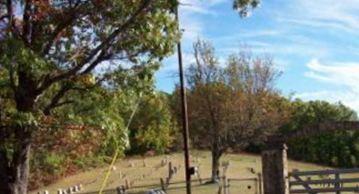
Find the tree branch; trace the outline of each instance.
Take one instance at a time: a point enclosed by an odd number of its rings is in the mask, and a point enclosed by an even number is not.
[[[106,38],[103,42],[90,52],[90,54],[81,62],[75,66],[71,69],[61,74],[56,75],[52,77],[50,77],[50,75],[45,76],[45,78],[43,82],[37,91],[39,93],[51,86],[54,83],[60,81],[64,79],[72,76],[79,72],[85,65],[91,62],[91,60],[92,60],[96,61],[95,65],[89,65],[92,67],[89,69],[93,69],[102,61],[97,61],[97,59],[92,59],[97,55],[101,51],[106,50],[111,46],[111,42],[122,32],[133,24],[135,20],[150,4],[151,0],[143,0],[142,4],[137,10],[125,23],[120,26]],[[90,64],[94,64],[93,62]]]
[[[43,113],[46,115],[50,115],[52,109],[56,107],[56,106],[59,102],[62,97],[71,89],[71,87],[67,85],[63,85],[61,88],[51,100],[49,104],[44,108]]]
[[[22,37],[25,42],[25,44],[28,44],[29,42],[29,34],[31,30],[29,29],[31,28],[30,17],[31,14],[30,13],[32,4],[31,2],[33,1],[29,0],[25,0],[25,4],[23,18],[23,32]]]
[[[5,15],[0,16],[0,21],[6,18],[11,17],[7,14],[3,14]]]
[[[102,50],[106,50],[110,45],[111,42],[122,32],[126,29],[132,24],[133,24],[135,20],[150,4],[151,0],[143,0],[143,2],[142,4],[137,10],[125,23],[120,26],[113,32],[99,45],[93,50],[91,52],[87,58],[85,59],[84,63],[88,63],[89,61],[93,59],[94,56],[98,54],[98,52]]]
[[[10,18],[10,21],[12,19],[13,15],[13,13],[12,0],[7,0],[6,3],[7,10],[7,14]]]
[[[105,60],[106,60],[110,59],[112,55],[111,54],[105,55],[105,51],[102,51],[95,61],[92,62],[85,70],[81,72],[81,76],[82,75],[89,73],[100,63]]]
[[[42,50],[42,54],[44,55],[48,54],[48,52],[58,36],[59,36],[60,33],[68,27],[72,25],[74,21],[80,17],[81,17],[80,10],[77,6],[79,5],[78,1],[74,6],[74,7],[70,9],[70,14],[66,14],[67,18],[62,21],[56,28],[50,36],[48,43],[44,46]]]
[[[75,102],[74,100],[65,100],[67,101],[59,102],[55,104],[48,110],[49,112],[49,114],[45,114],[45,115],[49,115],[51,111],[52,110],[59,107],[67,104],[71,104]]]
[[[58,107],[62,106],[66,104],[70,104],[76,102],[72,100],[65,100],[62,102],[59,101],[66,95],[66,93],[70,91],[70,90],[85,91],[93,87],[86,88],[76,87],[72,87],[65,85],[64,84],[61,88],[51,100],[51,102],[44,108],[43,113],[46,115],[50,115],[52,110]]]

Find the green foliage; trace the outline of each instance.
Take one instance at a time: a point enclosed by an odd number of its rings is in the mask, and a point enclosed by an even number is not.
[[[42,161],[40,158],[40,162],[39,166],[46,168],[45,170],[51,173],[61,173],[61,172],[63,169],[64,156],[59,155],[52,153],[48,153],[43,156]]]
[[[238,11],[241,17],[247,17],[252,9],[257,8],[260,4],[261,1],[259,0],[234,0],[233,5],[233,9],[234,9]]]
[[[288,143],[289,149],[288,155],[294,159],[339,167],[357,167],[359,164],[359,151],[358,147],[359,137],[359,132],[341,131],[339,131],[332,133],[318,135],[314,137],[304,137],[293,140]],[[293,108],[293,116],[291,122],[281,128],[284,131],[290,131],[299,130],[306,125],[328,121],[357,121],[357,116],[354,111],[340,103],[333,104],[323,101],[314,101],[304,102],[296,99],[292,104]]]
[[[357,120],[357,116],[355,112],[341,103],[331,104],[325,101],[314,101],[304,102],[298,99],[292,102],[293,111],[294,115],[293,114],[292,122],[286,125],[283,129],[284,131],[291,130],[295,130],[303,127],[308,124],[312,124],[327,121],[353,121]]]
[[[154,95],[148,96],[143,97],[139,105],[138,110],[135,115],[130,126],[130,144],[131,144],[129,152],[132,153],[144,153],[150,150],[156,151],[158,153],[164,153],[171,145],[173,141],[173,135],[176,129],[169,107],[168,97],[162,93],[158,92]]]

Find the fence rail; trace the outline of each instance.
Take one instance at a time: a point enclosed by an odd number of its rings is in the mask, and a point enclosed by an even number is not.
[[[250,178],[241,178],[243,179],[233,178],[234,179],[224,177],[220,177],[219,182],[212,182],[210,178],[207,178],[199,180],[192,180],[192,189],[193,193],[205,193],[228,194],[262,194],[262,189],[261,178],[256,177]],[[146,193],[150,190],[165,190],[166,193],[171,194],[185,194],[186,188],[185,190],[186,182],[184,181],[178,181],[169,183],[165,188],[159,181],[159,184],[140,185],[132,186],[128,188],[121,186],[117,188],[109,189],[103,191],[103,194],[141,194]],[[98,191],[94,191],[92,192],[85,192],[80,194],[98,194]],[[260,174],[257,175],[260,176]]]
[[[342,192],[348,192],[359,193],[359,168],[354,168],[352,169],[333,169],[327,170],[307,171],[303,171],[293,170],[293,172],[289,173],[289,177],[290,193],[307,193],[311,194],[324,193],[334,193],[339,194]],[[356,177],[343,177],[344,176],[354,176]]]
[[[289,176],[295,175],[300,176],[307,176],[322,175],[339,174],[346,174],[355,173],[359,173],[359,168],[354,168],[350,169],[335,169],[323,170],[307,171],[303,171],[293,170],[290,174],[289,172]]]

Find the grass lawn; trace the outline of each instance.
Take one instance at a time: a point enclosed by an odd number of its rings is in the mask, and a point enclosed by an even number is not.
[[[161,166],[161,161],[166,158],[169,158],[173,165],[178,168],[178,172],[173,178],[171,182],[184,181],[184,170],[183,165],[184,161],[182,153],[174,153],[174,154],[149,157],[145,158],[146,167],[142,157],[132,157],[119,160],[115,165],[116,169],[112,170],[105,189],[111,189],[124,184],[126,179],[130,182],[134,181],[133,186],[148,185],[157,185],[148,187],[148,188],[160,186],[160,178],[167,178],[168,170],[168,166]],[[220,161],[229,161],[230,163],[227,173],[227,178],[235,179],[256,177],[256,173],[261,172],[261,160],[260,156],[247,154],[225,154]],[[101,186],[108,168],[98,168],[62,179],[51,185],[40,189],[42,191],[47,189],[51,193],[56,193],[58,188],[66,188],[78,184],[82,184],[84,188],[84,192],[98,191]],[[195,151],[191,151],[193,165],[199,166],[201,178],[209,178],[211,173],[211,156],[209,151]],[[242,194],[240,193],[254,194],[255,183],[252,181],[230,181],[230,193]],[[306,163],[293,161],[289,161],[289,166],[290,170],[294,169],[305,170],[312,170],[327,169],[327,167]],[[193,188],[194,193],[216,193],[219,185],[213,184],[202,186],[198,185]],[[185,189],[171,189],[171,187],[180,187],[184,184],[170,186],[169,194],[176,194],[185,193]],[[39,189],[30,193],[38,193]],[[197,180],[196,175],[192,179]],[[133,194],[138,191],[133,190]]]

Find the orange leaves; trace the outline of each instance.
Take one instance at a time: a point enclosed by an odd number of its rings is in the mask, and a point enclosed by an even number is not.
[[[63,126],[50,129],[46,127],[39,129],[34,136],[33,143],[33,154],[34,161],[31,170],[30,188],[35,189],[39,187],[43,184],[50,184],[61,177],[70,175],[76,173],[81,167],[75,162],[93,156],[100,148],[101,144],[104,139],[104,136],[100,130],[95,128],[82,125],[73,125],[63,125]],[[59,156],[63,160],[58,168],[63,170],[58,172],[53,172],[52,164],[43,164],[39,162],[49,155]],[[54,118],[50,117],[43,117],[42,120],[48,126],[52,126],[56,123]]]
[[[50,14],[52,10],[49,0],[32,0],[33,5],[34,7],[34,11],[32,16],[33,20],[38,21],[43,19],[49,15],[47,14]]]

